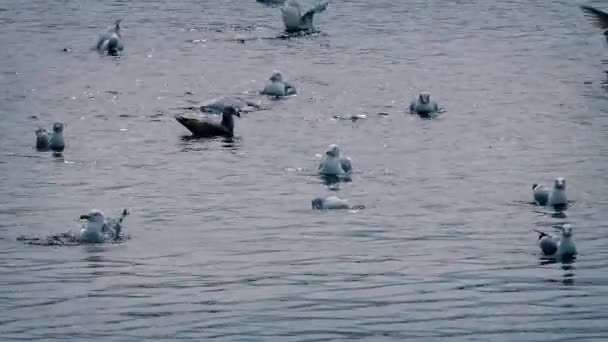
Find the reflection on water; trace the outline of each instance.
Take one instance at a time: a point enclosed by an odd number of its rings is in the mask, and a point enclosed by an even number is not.
[[[229,150],[235,151],[239,149],[240,142],[240,138],[236,136],[232,137],[224,137],[206,138],[202,138],[190,135],[180,137],[183,143],[182,144],[182,152],[195,151],[202,151],[210,149],[209,144],[217,144],[218,141],[220,146]]]

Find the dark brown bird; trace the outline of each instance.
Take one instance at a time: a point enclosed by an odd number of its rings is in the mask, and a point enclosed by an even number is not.
[[[608,13],[601,11],[590,6],[581,5],[580,7],[584,12],[586,17],[590,18],[593,25],[594,26],[602,30],[608,42]]]
[[[221,122],[212,122],[212,121],[186,117],[182,115],[176,116],[175,119],[192,133],[193,136],[198,137],[216,137],[220,136],[227,137],[233,137],[234,124],[233,115],[240,117],[239,113],[234,107],[226,106],[222,113],[222,118]]]

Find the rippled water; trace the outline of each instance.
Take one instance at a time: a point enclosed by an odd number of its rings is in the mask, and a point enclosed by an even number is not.
[[[604,88],[606,41],[572,1],[335,1],[315,19],[322,35],[289,40],[260,39],[237,43],[232,38],[274,37],[283,30],[278,9],[247,1],[4,1],[0,1],[0,116],[0,333],[3,341],[33,340],[200,341],[209,339],[258,341],[383,340],[426,339],[436,341],[598,341],[608,338],[607,165],[608,97]],[[269,110],[250,113],[236,120],[237,142],[184,140],[187,131],[173,119],[179,108],[224,95],[255,94],[275,68],[298,86],[299,96],[267,103]],[[124,206],[131,211],[124,228],[133,237],[125,243],[57,248],[25,245],[15,239],[18,235],[42,236],[78,228],[77,217],[94,207],[116,216]],[[319,154],[331,143],[339,143],[352,158],[356,172],[352,182],[339,185],[338,194],[368,208],[359,212],[310,210],[311,198],[332,193],[314,174]],[[553,231],[552,224],[572,223],[579,252],[575,263],[546,263],[539,257],[533,228]],[[567,177],[570,199],[576,201],[563,219],[530,204],[532,182],[550,183],[557,175]],[[67,146],[63,159],[33,150],[35,127],[49,126],[56,120],[64,121]],[[126,53],[117,59],[90,51],[99,32],[117,18],[124,18]],[[410,100],[425,89],[448,111],[437,120],[425,120],[403,113]],[[367,114],[369,119],[356,122],[331,120],[335,114]]]

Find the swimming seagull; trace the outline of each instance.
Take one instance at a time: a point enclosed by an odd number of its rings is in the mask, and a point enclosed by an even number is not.
[[[279,97],[287,96],[296,94],[296,88],[291,84],[283,79],[282,72],[275,70],[269,79],[269,83],[265,85],[264,89],[261,92],[261,94]]]
[[[65,144],[63,134],[63,129],[64,127],[62,123],[58,122],[56,122],[53,126],[53,134],[52,134],[50,139],[49,146],[52,151],[56,153],[61,153],[63,152],[65,148]]]
[[[347,114],[343,115],[337,114],[339,115],[334,115],[333,118],[339,120],[349,120],[354,122],[355,121],[362,119],[366,119],[368,115],[364,114]]]
[[[98,39],[96,46],[97,50],[103,52],[107,52],[111,55],[117,55],[120,50],[121,52],[124,48],[123,44],[121,40],[122,36],[120,24],[123,19],[118,19],[120,20],[116,20],[114,25],[108,28],[105,32],[101,33]]]
[[[553,189],[549,191],[549,188],[543,185],[537,184],[532,184],[533,196],[534,200],[538,205],[545,206],[551,206],[557,209],[564,209],[568,203],[566,193],[566,183],[565,178],[559,177],[555,180]]]
[[[37,150],[42,151],[48,151],[50,148],[50,138],[49,134],[47,130],[43,128],[40,128],[36,130],[36,146]]]
[[[232,115],[240,117],[240,113],[232,107],[229,106],[224,108],[222,115],[222,119],[220,123],[194,118],[189,118],[182,115],[174,117],[176,120],[190,131],[196,137],[218,137],[216,136],[233,137],[234,121]]]
[[[303,11],[301,6],[297,0],[288,0],[282,8],[281,6],[282,18],[287,32],[314,31],[313,19],[315,14],[326,10],[328,3],[319,1],[315,6],[310,9]]]
[[[410,105],[410,113],[416,113],[420,115],[430,115],[435,113],[439,111],[439,106],[435,101],[431,101],[429,92],[421,92],[416,100],[412,101]]]
[[[119,219],[106,219],[102,211],[93,208],[88,214],[79,216],[81,217],[79,218],[87,221],[80,230],[79,239],[77,239],[81,242],[98,243],[110,240],[119,240],[122,227],[121,225],[123,220],[128,214],[127,210],[124,209]]]
[[[580,5],[581,9],[585,12],[585,16],[590,18],[593,25],[594,26],[600,29],[602,29],[607,41],[608,41],[608,13],[601,11],[590,6]]]
[[[260,105],[254,102],[245,99],[240,97],[224,97],[212,100],[205,104],[199,107],[202,112],[220,114],[224,111],[226,107],[233,107],[236,111],[241,112],[248,112],[254,110],[260,109],[262,107]]]
[[[319,197],[315,198],[311,201],[312,209],[365,209],[365,206],[361,205],[357,205],[353,206],[350,205],[347,200],[342,199],[336,196],[330,196],[326,197]]]
[[[341,151],[338,145],[334,144],[331,144],[325,154],[326,155],[320,164],[318,168],[318,172],[322,175],[327,176],[347,176],[352,174],[352,167],[350,158],[341,156]]]
[[[534,230],[539,234],[538,243],[543,255],[547,256],[564,257],[574,256],[578,252],[572,238],[573,232],[570,224],[565,224],[560,228],[561,232],[561,236],[555,237],[538,230]]]

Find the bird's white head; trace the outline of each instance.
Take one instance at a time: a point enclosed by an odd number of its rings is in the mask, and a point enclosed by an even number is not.
[[[311,201],[312,209],[323,209],[323,205],[324,199],[320,197],[317,197]]]
[[[62,123],[58,122],[55,122],[53,126],[53,132],[57,133],[61,133],[63,131],[63,127],[64,127]]]
[[[426,104],[430,102],[430,94],[427,92],[421,92],[419,95],[419,101],[424,104]]]
[[[283,80],[282,74],[280,71],[276,70],[274,70],[269,80],[273,82],[282,82]]]
[[[331,144],[326,152],[326,155],[333,157],[339,157],[340,155],[340,150],[338,145],[336,144]]]
[[[35,133],[36,133],[36,136],[40,136],[47,135],[48,137],[48,131],[47,133],[46,129],[42,128],[38,128]]]
[[[571,238],[573,234],[572,227],[570,224],[564,224],[561,228],[561,233],[564,238]]]
[[[561,177],[557,177],[559,178],[556,178],[554,187],[557,189],[562,189],[562,190],[566,188],[566,182],[565,178]]]
[[[80,219],[84,219],[92,223],[103,223],[105,218],[105,217],[102,211],[96,209],[92,209],[89,213],[85,215],[81,215]]]

